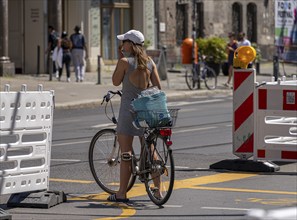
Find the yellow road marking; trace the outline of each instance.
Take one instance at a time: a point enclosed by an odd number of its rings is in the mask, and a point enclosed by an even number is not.
[[[126,218],[130,217],[136,214],[136,210],[134,208],[127,206],[129,205],[119,203],[117,204],[111,202],[107,202],[109,203],[105,203],[111,206],[115,206],[120,208],[122,211],[122,213],[118,216],[109,217],[103,218],[99,218],[93,220],[110,220]]]
[[[75,180],[63,179],[51,178],[48,180],[55,182],[62,182],[73,183],[77,183],[90,184],[95,182],[96,181],[91,181],[79,180]]]
[[[195,186],[200,185],[210,184],[217,183],[232,181],[247,178],[257,176],[257,174],[242,174],[238,173],[238,174],[223,173],[221,174],[217,174],[206,176],[199,177],[186,179],[182,180],[176,180],[174,184],[174,189],[186,188]]]
[[[263,190],[246,189],[230,188],[226,188],[212,187],[202,186],[202,185],[234,181],[254,177],[259,175],[257,174],[252,174],[230,173],[220,173],[222,174],[217,174],[181,180],[175,180],[174,186],[174,190],[187,188],[205,190],[229,191],[238,192],[263,193],[276,194],[293,195],[297,195],[296,192],[281,191]],[[95,220],[103,219],[105,220],[114,219],[120,219],[130,217],[136,214],[136,210],[132,207],[130,207],[125,204],[106,202],[106,198],[109,196],[106,192],[98,194],[93,194],[81,196],[79,197],[69,198],[69,200],[92,200],[101,201],[106,204],[121,208],[122,212],[119,216],[115,216],[106,218],[99,218]],[[147,195],[144,184],[139,183],[134,185],[132,189],[128,193],[128,197],[131,198]],[[82,181],[85,182],[92,182],[90,181]]]
[[[231,188],[223,188],[211,187],[198,186],[188,187],[190,188],[204,190],[221,191],[227,191],[240,192],[257,193],[262,193],[275,194],[292,195],[297,195],[297,192],[284,191],[280,191],[264,190],[245,189]]]

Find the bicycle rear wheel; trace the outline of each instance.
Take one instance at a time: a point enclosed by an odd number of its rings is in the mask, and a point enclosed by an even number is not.
[[[190,71],[186,70],[185,74],[185,78],[186,82],[187,85],[190,90],[198,89],[198,80],[200,79],[196,78],[198,79],[194,79],[192,71]]]
[[[103,129],[95,134],[90,144],[89,151],[89,163],[92,174],[94,178],[97,183],[104,191],[108,193],[113,194],[117,192],[119,188],[120,178],[120,162],[121,154],[118,142],[117,141],[116,131],[113,129]],[[128,191],[133,187],[136,177],[132,175],[131,176],[128,186]]]
[[[146,167],[150,167],[150,171],[146,177],[145,185],[147,193],[152,202],[159,206],[166,203],[170,197],[173,189],[175,172],[174,167],[174,162],[173,158],[172,151],[163,138],[159,136],[154,142],[151,151],[153,152],[147,155],[151,158],[147,158],[147,163]]]
[[[204,79],[205,85],[209,90],[214,90],[216,88],[217,84],[217,76],[214,70],[211,68],[207,66],[205,66],[203,70],[203,73],[202,74]]]

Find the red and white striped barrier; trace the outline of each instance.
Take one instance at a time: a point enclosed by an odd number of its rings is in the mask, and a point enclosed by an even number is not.
[[[242,159],[247,159],[253,155],[254,128],[254,116],[253,112],[254,100],[255,74],[255,69],[234,69],[234,74],[233,79],[234,83],[233,92],[233,154],[237,156]]]
[[[256,90],[255,95],[254,122],[254,130],[255,134],[254,147],[254,160],[292,161],[297,161],[297,83],[296,79],[291,81],[286,81],[270,82]]]

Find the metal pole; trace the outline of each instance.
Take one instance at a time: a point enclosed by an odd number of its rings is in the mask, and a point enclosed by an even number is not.
[[[38,44],[37,49],[37,74],[35,75],[39,76],[40,72],[40,47]]]
[[[274,56],[273,57],[273,75],[276,82],[279,76],[279,60],[277,55],[276,55]]]
[[[98,76],[98,80],[97,84],[101,84],[101,57],[102,56],[98,55],[97,60],[97,66]]]
[[[194,80],[198,79],[197,80],[197,86],[199,90],[200,88],[200,78],[198,77],[200,73],[200,67],[198,71],[198,64],[196,63],[195,56],[195,52],[196,46],[195,48],[196,32],[196,21],[197,15],[196,4],[196,0],[193,0],[192,3],[192,9],[193,7],[192,16],[192,37],[193,41],[192,52],[192,68]]]
[[[8,54],[8,0],[0,0],[0,39],[0,57],[2,57],[2,59],[9,61]]]
[[[48,53],[48,58],[49,72],[49,81],[52,81],[53,67],[54,63],[53,65],[52,54],[52,53],[50,50]]]

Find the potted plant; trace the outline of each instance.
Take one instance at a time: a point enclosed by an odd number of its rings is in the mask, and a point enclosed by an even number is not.
[[[198,50],[200,55],[204,55],[205,56],[205,60],[209,66],[213,68],[217,74],[218,75],[220,71],[220,67],[223,62],[227,59],[226,48],[226,43],[225,39],[218,37],[210,37],[208,38],[198,38],[196,41],[198,45]]]

